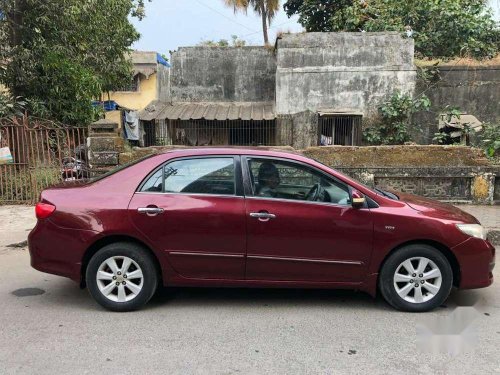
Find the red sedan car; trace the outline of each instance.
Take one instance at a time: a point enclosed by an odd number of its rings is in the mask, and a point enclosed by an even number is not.
[[[94,299],[105,308],[116,311],[135,310],[148,302],[159,285],[177,286],[341,288],[362,290],[376,297],[377,291],[395,308],[408,311],[426,311],[442,304],[448,296],[453,285],[462,289],[487,287],[492,283],[495,249],[486,239],[485,231],[476,218],[450,205],[406,194],[395,195],[381,190],[373,190],[315,161],[299,155],[260,149],[207,148],[179,150],[149,157],[88,182],[77,181],[43,191],[36,207],[38,223],[29,236],[31,263],[37,270],[67,277],[87,286]]]

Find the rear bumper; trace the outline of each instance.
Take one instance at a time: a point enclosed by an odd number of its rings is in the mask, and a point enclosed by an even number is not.
[[[77,282],[81,281],[81,268],[83,256],[91,241],[96,236],[96,232],[85,230],[68,229],[57,226],[48,219],[38,220],[36,227],[30,233],[28,237],[28,244],[32,267],[42,272],[53,274],[69,278]]]
[[[460,278],[459,289],[470,289],[487,287],[493,283],[493,269],[495,265],[495,249],[492,244],[488,241],[475,238],[470,238],[451,249],[457,257],[460,267]]]

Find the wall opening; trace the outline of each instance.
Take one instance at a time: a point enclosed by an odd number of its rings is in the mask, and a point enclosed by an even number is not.
[[[362,119],[362,115],[346,114],[330,114],[326,115],[320,115],[318,122],[319,126],[318,137],[318,146],[341,145],[347,145],[351,146],[360,145],[362,140],[362,134],[361,129]]]

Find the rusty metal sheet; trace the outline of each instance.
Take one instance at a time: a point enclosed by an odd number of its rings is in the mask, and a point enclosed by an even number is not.
[[[151,121],[157,118],[161,111],[171,104],[165,102],[157,101],[159,100],[154,100],[149,104],[141,111],[139,113],[139,119],[143,121]]]
[[[194,108],[194,110],[191,119],[200,119],[204,118],[205,110],[206,110],[205,106],[197,104],[193,104]]]
[[[240,119],[243,120],[252,120],[252,107],[251,103],[246,103],[242,105],[240,109]]]
[[[231,102],[209,103],[196,103],[191,102],[187,103],[177,103],[169,104],[160,111],[155,112],[156,116],[155,118],[159,120],[165,119],[178,120],[196,120],[200,119],[225,121],[223,120],[252,120],[256,121],[269,120],[274,120],[276,116],[274,104],[267,102]],[[146,116],[144,112],[144,118],[141,117],[141,120],[149,121],[152,115]],[[142,116],[144,111],[140,111]]]
[[[264,105],[263,118],[265,120],[273,120],[276,118],[275,109],[273,104],[266,104]]]
[[[179,119],[182,120],[188,120],[192,119],[195,111],[197,107],[196,106],[189,103],[187,103],[182,107],[184,107],[179,116]]]
[[[232,107],[231,105],[228,111],[228,119],[230,120],[234,120],[239,119],[240,109],[238,106],[234,105]]]
[[[217,109],[215,117],[216,120],[219,120],[223,121],[229,119],[228,113],[229,115],[230,106],[225,104],[219,104],[218,106],[217,104]]]
[[[206,110],[204,114],[204,119],[209,120],[215,120],[215,116],[217,111],[217,104],[210,104],[212,105],[207,105]]]

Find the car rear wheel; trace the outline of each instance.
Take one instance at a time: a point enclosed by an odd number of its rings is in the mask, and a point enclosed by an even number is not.
[[[158,284],[158,275],[154,262],[148,252],[142,247],[132,243],[121,242],[108,245],[99,250],[91,259],[87,267],[86,278],[88,288],[92,296],[101,306],[113,311],[130,311],[139,309],[148,302],[155,292]]]
[[[453,272],[447,259],[440,251],[431,246],[423,244],[414,244],[403,247],[392,254],[383,265],[379,280],[379,288],[385,300],[396,309],[412,312],[423,312],[431,310],[441,305],[448,298],[453,282]]]

